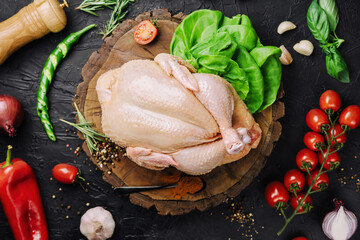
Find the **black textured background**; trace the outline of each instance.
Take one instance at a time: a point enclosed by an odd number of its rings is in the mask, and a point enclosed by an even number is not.
[[[275,233],[282,227],[283,219],[265,203],[263,192],[267,183],[273,180],[281,180],[286,171],[295,167],[295,156],[303,146],[302,139],[307,130],[305,123],[306,111],[318,107],[318,98],[324,90],[333,89],[339,92],[345,105],[360,104],[360,29],[360,0],[337,1],[341,18],[336,33],[347,41],[339,49],[349,65],[351,84],[341,84],[327,75],[324,62],[325,57],[316,43],[306,25],[306,12],[311,0],[152,0],[139,0],[131,6],[128,17],[132,18],[142,12],[158,8],[168,8],[173,14],[182,11],[188,13],[201,8],[217,9],[223,11],[228,17],[242,12],[249,16],[264,45],[285,45],[293,56],[295,62],[283,68],[283,83],[285,91],[286,116],[280,120],[283,126],[283,133],[264,169],[251,185],[244,190],[234,201],[239,201],[245,196],[244,211],[253,213],[255,222],[250,232],[239,223],[225,220],[230,203],[225,203],[204,212],[196,211],[183,216],[159,216],[153,209],[147,210],[131,204],[127,197],[120,198],[107,191],[111,187],[101,179],[101,175],[90,162],[83,153],[77,158],[72,151],[82,143],[72,131],[64,132],[67,127],[57,119],[62,118],[73,121],[74,113],[71,102],[77,86],[81,81],[81,69],[93,51],[99,49],[102,43],[101,36],[96,33],[98,29],[86,34],[70,52],[66,59],[59,66],[49,93],[50,113],[58,141],[54,143],[48,140],[36,114],[35,103],[40,74],[44,63],[50,53],[60,41],[70,33],[76,31],[89,24],[95,23],[101,26],[109,16],[109,10],[102,11],[98,18],[73,9],[82,1],[74,0],[69,2],[72,8],[66,9],[68,24],[64,30],[56,34],[50,34],[25,46],[10,57],[0,68],[0,94],[11,94],[20,100],[25,110],[25,120],[17,137],[12,139],[4,135],[0,136],[0,158],[5,159],[6,145],[10,144],[14,146],[13,156],[26,160],[36,172],[46,213],[51,239],[84,239],[79,230],[80,217],[75,212],[80,211],[82,215],[88,208],[85,203],[90,203],[90,207],[104,206],[112,212],[116,222],[116,229],[113,239],[252,239],[243,235],[252,233],[253,239],[290,239],[301,234],[312,240],[326,239],[321,229],[321,223],[325,214],[333,209],[332,198],[337,197],[342,199],[348,208],[360,216],[360,193],[356,192],[356,182],[349,182],[345,185],[339,182],[337,178],[345,176],[350,177],[359,172],[360,129],[348,133],[348,142],[341,152],[344,170],[330,174],[330,187],[325,192],[313,195],[314,208],[311,213],[295,218],[281,237],[277,238]],[[86,193],[78,184],[66,186],[50,180],[52,167],[57,163],[74,161],[90,184]],[[0,0],[0,21],[7,19],[31,1]],[[303,39],[309,39],[316,47],[311,57],[302,56],[292,50],[292,45]],[[12,239],[12,235],[2,209],[0,209],[0,239]],[[276,34],[277,25],[284,20],[291,20],[297,25],[297,29],[281,35]],[[358,230],[352,239],[360,239],[360,234]],[[59,205],[72,205],[70,210]]]

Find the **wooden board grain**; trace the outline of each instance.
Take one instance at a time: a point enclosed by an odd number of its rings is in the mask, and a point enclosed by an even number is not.
[[[97,96],[95,88],[98,77],[103,73],[111,69],[117,68],[128,61],[136,59],[153,59],[158,53],[169,52],[169,47],[173,32],[185,15],[181,13],[173,16],[165,9],[159,9],[141,14],[134,20],[126,20],[113,32],[112,36],[106,39],[100,50],[93,53],[83,68],[82,73],[84,81],[79,85],[74,99],[87,120],[94,123],[95,130],[102,133],[101,122],[101,108]],[[284,115],[284,106],[281,100],[283,92],[281,89],[277,101],[270,107],[254,116],[263,131],[261,140],[258,148],[253,150],[245,157],[238,161],[218,167],[211,172],[201,176],[205,184],[204,189],[194,194],[187,194],[179,200],[173,198],[169,189],[130,194],[130,202],[148,208],[155,206],[159,214],[168,214],[177,215],[187,213],[195,209],[202,211],[210,207],[218,205],[229,197],[235,197],[257,176],[266,163],[266,158],[270,155],[274,145],[281,133],[281,125],[277,120]],[[104,180],[114,186],[133,185],[159,185],[166,184],[170,175],[175,182],[184,174],[171,167],[162,171],[154,171],[143,168],[134,163],[126,157],[122,157],[119,162],[115,161],[113,165],[99,167],[104,173]],[[145,46],[141,46],[135,43],[132,38],[134,27],[140,21],[145,19],[158,19],[159,33],[155,41]],[[98,165],[95,159],[91,157],[85,142],[83,148],[87,153],[94,164]],[[106,173],[111,169],[112,175]]]

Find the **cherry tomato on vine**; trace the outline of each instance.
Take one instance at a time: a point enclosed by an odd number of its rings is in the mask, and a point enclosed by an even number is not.
[[[324,165],[324,168],[328,170],[332,168],[334,169],[338,167],[339,166],[341,162],[341,158],[338,152],[332,152],[336,149],[332,149],[332,147],[329,151],[330,155],[329,154]],[[326,153],[325,151],[323,154],[320,152],[319,151],[318,156],[320,164],[322,164]]]
[[[304,135],[304,143],[310,150],[315,151],[319,151],[319,147],[318,149],[317,146],[324,146],[325,144],[324,138],[321,134],[316,132],[310,132],[312,131],[308,132]]]
[[[337,143],[342,144],[340,143],[345,144],[345,143],[347,139],[346,133],[343,133],[344,131],[339,124],[335,124],[334,128],[332,126],[328,131],[329,137],[326,137],[327,142],[329,143],[333,136],[338,136],[339,134],[343,134],[342,135],[336,138],[331,144],[331,146],[333,146]],[[334,129],[334,133],[333,134],[333,129]]]
[[[136,26],[133,36],[135,42],[141,45],[145,45],[153,41],[156,36],[158,32],[158,31],[154,24],[149,20],[145,20],[141,22]]]
[[[312,200],[310,196],[308,196],[304,201],[302,205],[298,210],[297,212],[301,213],[302,212],[307,212],[311,210],[312,206]],[[299,203],[296,197],[292,194],[290,198],[290,205],[294,211],[297,207],[298,207]],[[303,192],[301,192],[297,194],[299,201],[300,201],[305,197],[305,193]]]
[[[315,179],[317,174],[319,173],[319,169],[315,169],[315,170],[311,172],[311,177],[315,182],[314,187],[313,185],[312,190],[324,190],[328,187],[329,183],[329,178],[327,174],[328,173],[323,173],[316,179]],[[308,174],[306,178],[308,186],[310,186],[312,183],[309,175]]]
[[[305,148],[301,150],[300,150],[297,155],[296,158],[296,163],[300,170],[305,171],[306,171],[305,165],[306,166],[307,164],[309,171],[311,171],[315,168],[318,163],[318,158],[315,152],[310,150],[310,149]],[[303,163],[304,161],[305,163],[305,164]]]
[[[296,169],[291,169],[285,174],[284,179],[284,184],[288,191],[293,192],[294,189],[297,193],[298,192],[302,191],[305,185],[305,178],[304,174],[300,171]]]
[[[53,169],[52,168],[52,173],[55,179],[60,182],[66,184],[71,184],[75,182],[77,178],[83,179],[79,174],[79,170],[74,166],[69,164],[61,163],[63,164],[59,164],[55,165]]]
[[[265,192],[265,198],[268,204],[272,207],[274,207],[278,209],[286,206],[289,200],[289,194],[284,185],[279,181],[274,181],[269,183],[266,187]]]
[[[335,111],[333,112],[338,111],[341,105],[341,99],[338,93],[332,90],[326,90],[321,96],[319,102],[320,108],[324,111],[329,111],[329,109]]]
[[[357,128],[360,122],[360,107],[356,105],[352,105],[347,107],[340,113],[339,124],[347,126],[352,129]]]
[[[291,240],[308,240],[306,237],[300,236],[301,237],[297,237]]]
[[[306,116],[306,122],[308,127],[315,132],[321,132],[321,131],[326,129],[326,125],[330,124],[329,123],[329,120],[327,114],[326,116],[325,112],[319,109],[313,109],[309,111]]]

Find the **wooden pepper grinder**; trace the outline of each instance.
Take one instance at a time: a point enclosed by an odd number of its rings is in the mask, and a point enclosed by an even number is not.
[[[26,44],[51,32],[55,33],[61,31],[65,26],[67,22],[65,11],[63,10],[64,6],[69,7],[66,0],[61,4],[59,4],[58,0],[34,0],[34,2],[21,9],[18,13],[6,20],[0,23],[0,65],[15,51]]]

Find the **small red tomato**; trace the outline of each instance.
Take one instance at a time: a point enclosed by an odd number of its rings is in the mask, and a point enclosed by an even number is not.
[[[343,133],[344,131],[339,124],[335,124],[334,128],[332,127],[328,130],[329,136],[330,137],[325,137],[329,145],[329,143],[333,136],[338,136],[339,134],[343,134],[342,135],[338,137],[333,141],[332,140],[331,146],[333,146],[337,143],[340,143],[345,144],[346,140],[347,140],[346,133]]]
[[[305,237],[302,236],[298,237],[297,237],[292,240],[309,240]]]
[[[340,113],[339,123],[342,125],[344,125],[349,127],[352,129],[357,128],[360,122],[360,107],[356,105],[352,105],[347,107]]]
[[[329,178],[327,174],[328,173],[323,173],[316,179],[315,179],[317,174],[319,173],[319,169],[315,169],[315,170],[311,172],[311,176],[312,178],[315,182],[314,187],[313,185],[312,190],[324,190],[328,187],[329,183]],[[307,181],[309,187],[312,183],[309,175],[306,176]]]
[[[315,168],[318,163],[318,158],[315,152],[310,150],[306,148],[299,151],[296,157],[296,163],[300,170],[305,171],[306,171],[305,165],[309,165],[308,166],[309,171],[311,171]],[[306,163],[303,163],[304,162]]]
[[[332,90],[326,90],[321,96],[319,102],[320,108],[324,111],[328,110],[329,109],[333,110],[334,112],[339,110],[339,109],[341,105],[341,99],[338,93]]]
[[[328,170],[332,168],[331,167],[334,169],[338,167],[339,166],[341,162],[341,158],[338,152],[334,152],[333,153],[334,149],[330,149],[329,154],[324,165],[324,168]],[[321,165],[322,164],[324,159],[324,157],[326,154],[326,152],[325,151],[323,155],[320,151],[318,154],[319,161]]]
[[[52,173],[55,179],[60,182],[66,184],[71,184],[75,182],[79,172],[77,168],[75,166],[68,164],[67,164],[61,163],[63,164],[59,164],[55,165],[53,169],[52,168]]]
[[[265,198],[267,202],[271,207],[275,207],[278,209],[284,207],[285,207],[288,202],[289,198],[289,194],[284,185],[279,181],[273,181],[266,186],[265,193]]]
[[[324,138],[320,133],[314,132],[307,132],[304,137],[304,143],[310,150],[315,151],[319,151],[319,148],[315,147],[318,146],[324,146],[325,144]]]
[[[329,124],[329,120],[327,115],[322,110],[318,109],[313,109],[309,111],[306,116],[306,120],[307,126],[315,132],[320,132],[326,129],[325,126]]]
[[[300,207],[297,212],[300,213],[305,211],[306,212],[310,211],[312,207],[312,200],[310,196],[308,196],[304,201]],[[298,207],[299,203],[295,195],[291,195],[290,202],[290,204],[293,210],[294,210]],[[297,194],[299,200],[301,203],[301,200],[305,197],[305,193],[303,192],[301,192]]]
[[[133,37],[136,43],[140,44],[141,45],[145,45],[153,41],[157,34],[158,30],[150,20],[144,20],[137,25],[134,32]]]
[[[305,185],[305,178],[302,172],[296,169],[292,169],[287,172],[284,177],[284,184],[288,191],[293,192],[294,189],[297,193],[298,192],[302,191]]]

